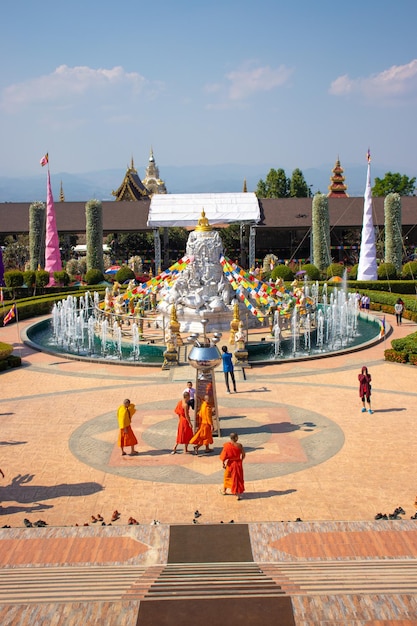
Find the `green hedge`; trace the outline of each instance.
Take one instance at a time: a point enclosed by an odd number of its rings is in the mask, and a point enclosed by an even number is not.
[[[76,294],[70,287],[69,290],[50,294],[45,294],[38,296],[24,298],[16,302],[19,320],[23,320],[38,316],[51,314],[54,303],[64,299],[69,295],[78,297],[90,290],[87,288],[81,288],[76,291]],[[3,326],[3,319],[10,307],[10,305],[4,312],[0,313],[0,326]],[[104,287],[100,286],[94,290],[100,293],[104,293]]]
[[[0,360],[0,372],[5,371],[12,368],[21,367],[22,363],[21,357],[15,355],[11,355],[5,359]]]
[[[384,351],[385,360],[393,362],[404,363],[409,363],[412,365],[417,365],[417,332],[414,333],[402,338],[392,340],[391,343],[392,348]]]

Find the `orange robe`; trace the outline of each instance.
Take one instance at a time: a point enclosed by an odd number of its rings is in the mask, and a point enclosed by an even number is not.
[[[177,405],[174,411],[179,417],[179,421],[178,425],[176,443],[179,444],[188,444],[193,436],[193,431],[190,422],[187,420],[182,399],[177,404]]]
[[[131,420],[133,416],[136,411],[134,404],[130,404],[127,408],[122,404],[119,408],[117,414],[119,429],[119,433],[118,444],[121,448],[129,446],[134,446],[138,443],[135,435],[131,427]]]
[[[206,445],[206,446],[213,443],[212,428],[213,424],[212,413],[212,407],[204,400],[201,405],[199,413],[200,419],[200,425],[198,430],[189,442],[196,446]]]
[[[242,451],[240,446],[228,441],[224,446],[219,458],[224,462],[227,462],[224,474],[224,488],[225,490],[229,488],[234,495],[240,494],[245,491],[244,482],[242,458]]]

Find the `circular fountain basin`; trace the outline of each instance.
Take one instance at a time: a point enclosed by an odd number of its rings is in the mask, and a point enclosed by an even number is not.
[[[359,313],[357,323],[357,335],[344,344],[336,341],[332,346],[327,346],[323,349],[315,348],[316,338],[316,330],[311,331],[311,350],[307,353],[305,350],[293,351],[292,338],[284,339],[280,341],[280,349],[279,354],[275,355],[275,344],[273,338],[256,342],[249,342],[246,346],[248,353],[248,362],[251,364],[262,364],[274,362],[278,363],[285,361],[300,361],[335,356],[342,353],[347,353],[364,349],[381,341],[381,323],[378,317],[371,314],[365,314]],[[386,334],[390,330],[390,326],[386,323]],[[300,341],[302,344],[303,338],[300,334]]]
[[[132,365],[161,366],[163,362],[163,354],[166,350],[166,346],[144,343],[140,343],[140,354],[136,359],[132,355],[132,344],[128,343],[122,342],[122,358],[111,349],[104,356],[101,352],[101,340],[97,335],[95,339],[94,355],[85,348],[63,347],[56,343],[53,336],[51,319],[46,319],[40,322],[37,322],[28,327],[23,331],[22,336],[24,343],[37,350],[52,354],[58,354],[64,358],[108,363],[112,362],[125,365]]]
[[[64,347],[55,342],[53,335],[51,319],[46,319],[28,326],[22,333],[23,342],[37,350],[52,354],[58,354],[64,358],[106,363],[114,363],[135,366],[149,366],[162,367],[166,346],[149,343],[140,343],[140,355],[136,359],[132,355],[132,344],[128,342],[122,342],[122,355],[117,354],[110,348],[106,355],[101,354],[101,342],[99,337],[95,336],[95,343],[94,354],[89,353],[86,348]],[[248,352],[248,362],[253,365],[265,363],[274,363],[322,358],[364,349],[380,341],[381,322],[376,316],[361,313],[358,318],[357,335],[345,345],[334,344],[333,348],[329,347],[320,350],[315,347],[315,330],[311,334],[311,351],[307,353],[301,350],[294,354],[291,339],[284,339],[280,341],[280,353],[275,356],[275,344],[273,339],[257,342],[250,341],[245,345]],[[207,361],[206,355],[193,348],[196,363],[200,361]],[[210,360],[221,359],[217,347],[214,354],[210,354]],[[387,324],[386,333],[390,330]]]

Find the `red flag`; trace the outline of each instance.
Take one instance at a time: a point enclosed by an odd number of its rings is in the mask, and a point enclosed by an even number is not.
[[[49,160],[49,156],[47,152],[42,158],[41,157],[40,163],[42,167],[48,164]]]
[[[3,326],[6,326],[7,323],[16,318],[16,304],[13,305],[13,306],[6,315],[3,320]]]

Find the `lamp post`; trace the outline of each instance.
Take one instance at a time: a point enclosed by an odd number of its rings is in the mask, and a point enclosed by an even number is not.
[[[206,331],[208,319],[202,319],[203,333],[202,337],[197,333],[190,334],[186,342],[193,345],[188,356],[188,360],[191,366],[195,368],[196,372],[196,382],[195,386],[196,390],[195,416],[197,416],[199,409],[205,395],[209,395],[209,401],[213,408],[213,433],[220,437],[220,418],[218,408],[214,369],[221,363],[221,355],[216,345],[221,339],[222,333],[217,332],[213,333],[212,337],[208,337]]]

